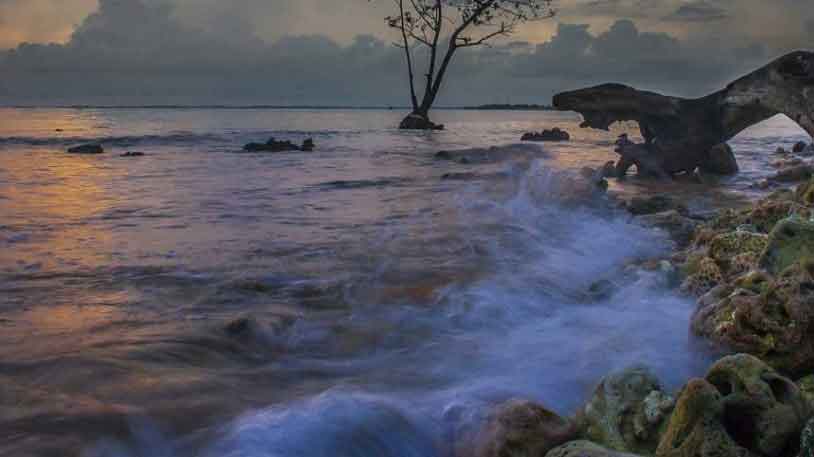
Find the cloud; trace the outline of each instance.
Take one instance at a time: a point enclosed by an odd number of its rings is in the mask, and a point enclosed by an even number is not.
[[[22,44],[7,52],[0,52],[0,104],[262,104],[404,105],[408,98],[401,51],[377,36],[362,34],[344,41],[321,33],[288,33],[271,42],[260,37],[244,16],[228,15],[225,9],[220,21],[206,22],[181,13],[180,9],[193,7],[178,0],[101,0],[97,10],[78,25],[65,44]],[[711,45],[709,41],[690,42],[663,32],[643,32],[636,21],[623,19],[614,21],[607,30],[594,32],[588,25],[561,23],[552,38],[540,44],[517,41],[477,50],[462,50],[457,56],[438,103],[448,105],[499,102],[546,103],[555,92],[579,86],[614,81],[673,93],[698,95],[717,88],[727,80],[763,63],[773,51],[754,43]],[[288,0],[276,3],[279,8],[299,8]],[[254,4],[261,0],[234,0]]]
[[[721,7],[704,0],[698,0],[682,5],[672,13],[664,17],[666,21],[689,22],[716,22],[728,19],[730,16],[727,10]]]

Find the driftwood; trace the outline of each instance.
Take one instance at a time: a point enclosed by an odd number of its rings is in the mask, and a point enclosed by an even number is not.
[[[559,94],[554,97],[553,104],[557,109],[579,112],[585,118],[582,126],[606,130],[616,121],[638,121],[645,143],[639,147],[617,144],[617,151],[622,157],[617,167],[620,174],[635,164],[641,173],[652,175],[674,175],[680,173],[692,173],[697,169],[710,172],[728,172],[716,166],[715,147],[731,139],[746,128],[781,113],[787,115],[814,137],[814,53],[799,51],[782,57],[728,85],[725,89],[698,99],[687,99],[643,91],[621,84],[608,84]],[[641,159],[644,152],[646,160]]]

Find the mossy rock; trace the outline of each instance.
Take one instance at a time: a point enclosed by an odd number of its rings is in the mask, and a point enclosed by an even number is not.
[[[797,384],[801,391],[804,397],[809,403],[814,411],[814,375],[810,375],[805,377],[804,377],[797,381]]]
[[[687,276],[681,286],[681,290],[686,293],[697,296],[701,296],[712,289],[716,286],[724,282],[724,277],[722,272],[715,260],[709,257],[701,257],[699,260],[691,259],[686,265],[684,270]]]
[[[764,271],[756,270],[750,270],[737,278],[733,281],[733,285],[738,288],[744,289],[752,292],[756,294],[763,294],[768,290],[773,278]]]
[[[803,205],[808,206],[814,206],[814,179],[811,179],[806,183],[799,185],[796,190],[795,194],[795,198],[797,202]]]
[[[702,379],[693,379],[685,386],[677,402],[676,407],[669,421],[667,429],[663,436],[655,454],[656,457],[751,457],[755,455],[739,445],[727,432],[723,423],[724,407],[721,394],[712,384]]]
[[[737,260],[741,263],[750,263],[750,255],[755,261],[767,246],[769,237],[764,234],[756,233],[743,230],[735,230],[735,231],[724,233],[717,236],[710,241],[709,248],[709,256],[716,261],[717,265],[724,265],[728,267],[736,257],[741,257]],[[743,273],[742,270],[736,273]]]
[[[761,267],[774,274],[778,274],[796,263],[810,259],[814,259],[814,222],[793,216],[784,219],[776,225],[769,236],[767,245],[761,256],[759,263]]]
[[[649,454],[654,452],[666,424],[666,420],[674,405],[674,399],[664,391],[659,381],[648,368],[640,366],[634,366],[608,376],[597,386],[593,396],[583,410],[581,416],[581,423],[584,436],[593,441],[616,451]]]
[[[585,440],[577,440],[565,444],[550,451],[544,457],[640,457],[635,454],[625,453],[607,449],[595,443]]]

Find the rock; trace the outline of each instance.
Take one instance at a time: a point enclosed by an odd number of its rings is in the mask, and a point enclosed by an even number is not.
[[[440,177],[443,180],[469,180],[477,178],[479,176],[475,173],[469,172],[459,172],[455,173],[446,173]]]
[[[721,359],[710,370],[704,378],[720,392],[723,409],[722,422],[728,433],[737,443],[755,453],[771,457],[778,457],[785,454],[789,447],[793,449],[810,413],[809,407],[797,386],[790,380],[780,375],[765,363],[755,357],[743,353]]]
[[[548,142],[554,142],[569,141],[571,137],[569,133],[556,127],[550,130],[544,130],[540,132],[534,132],[526,133],[521,137],[521,141]]]
[[[761,256],[759,262],[760,266],[775,274],[779,274],[787,268],[801,260],[814,259],[814,222],[793,216],[777,223],[768,238],[766,247]]]
[[[84,144],[78,146],[72,147],[67,150],[68,153],[75,154],[101,154],[105,152],[104,148],[99,144]]]
[[[315,148],[315,144],[312,138],[305,139],[300,149],[304,152],[312,152]]]
[[[805,164],[793,166],[779,170],[771,179],[780,182],[794,182],[803,181],[811,178],[814,173],[814,168],[810,165]]]
[[[747,256],[752,259],[752,263],[756,265],[758,260],[768,243],[769,238],[767,235],[747,230],[736,230],[715,236],[709,243],[709,256],[716,261],[719,266],[724,265],[727,274],[731,274],[728,270],[733,260],[738,257],[742,260]],[[741,274],[746,271],[740,271]]]
[[[814,179],[811,179],[806,183],[799,185],[796,190],[795,195],[795,200],[799,203],[806,206],[814,206]]]
[[[146,155],[142,152],[134,151],[128,151],[121,155],[120,157],[142,157]]]
[[[541,406],[528,401],[518,400],[512,400],[497,408],[476,441],[475,457],[533,457],[542,456],[556,447],[577,437],[577,427],[570,421],[561,417]]]
[[[779,147],[775,150],[775,154],[778,155],[785,155],[789,153],[786,149],[782,147]]]
[[[814,375],[809,375],[798,380],[797,384],[803,396],[807,401],[811,409],[814,410]]]
[[[611,161],[606,162],[600,170],[604,178],[617,177],[616,168],[615,162]]]
[[[811,419],[807,424],[801,434],[800,453],[800,457],[814,457],[814,419]]]
[[[810,135],[814,136],[814,52],[800,51],[785,55],[757,70],[728,84],[724,89],[700,98],[690,99],[667,96],[618,84],[608,84],[557,94],[553,99],[553,104],[558,110],[579,112],[585,118],[581,126],[608,130],[613,123],[620,121],[634,121],[639,124],[650,163],[659,166],[661,173],[668,175],[688,174],[705,165],[709,157],[708,151],[717,145],[729,141],[745,129],[781,113],[794,120]]]
[[[763,179],[753,184],[749,187],[755,188],[761,190],[766,190],[770,188],[771,187],[771,183],[772,182],[767,179]]]
[[[610,450],[589,441],[583,440],[578,440],[567,443],[548,452],[545,457],[639,457],[634,454],[619,452]]]
[[[620,178],[624,178],[631,167],[636,166],[638,175],[642,177],[657,178],[663,179],[669,177],[669,173],[665,172],[664,165],[655,145],[649,143],[641,144],[632,142],[629,138],[627,134],[621,134],[616,142],[614,151],[621,156],[616,165],[616,175]]]
[[[746,225],[754,226],[756,231],[763,233],[769,233],[780,220],[787,218],[791,214],[797,214],[803,212],[804,208],[793,200],[793,193],[776,193],[748,208],[739,210],[725,210],[721,212],[708,224],[710,228],[718,232],[735,230],[739,227]]]
[[[732,289],[717,302],[700,304],[692,319],[693,332],[729,349],[757,356],[776,369],[788,374],[805,374],[814,371],[814,341],[811,337],[814,332],[814,285],[813,266],[797,263],[775,278],[756,276],[752,286],[741,281],[744,277],[738,279]]]
[[[695,296],[702,296],[717,286],[724,282],[724,277],[719,266],[712,258],[704,256],[697,259],[691,259],[685,267],[685,272],[687,276],[680,287],[681,291],[687,294]]]
[[[722,143],[715,146],[709,150],[707,158],[702,163],[699,167],[702,172],[720,175],[729,175],[739,173],[739,167],[732,148],[726,143]]]
[[[793,146],[792,151],[793,153],[798,154],[804,152],[807,147],[806,143],[802,141],[798,142]]]
[[[411,113],[404,118],[399,125],[399,129],[406,130],[444,130],[444,126],[440,124],[436,124],[429,120],[429,118],[425,115],[415,113]]]
[[[720,392],[710,383],[702,379],[693,379],[685,386],[680,395],[665,432],[655,453],[655,457],[757,457],[753,453],[741,446],[728,434],[724,424],[724,408]]]
[[[272,137],[265,143],[248,143],[242,149],[247,152],[286,152],[297,151],[308,152],[314,150],[314,144],[312,139],[306,139],[302,146],[298,146],[287,140],[279,141]]]
[[[659,213],[671,210],[675,210],[684,216],[689,212],[685,206],[666,194],[661,194],[648,197],[634,197],[628,202],[627,209],[632,215],[643,215]]]
[[[677,210],[669,210],[657,213],[649,214],[637,217],[638,220],[645,225],[658,228],[664,230],[679,247],[683,247],[689,245],[693,239],[698,223],[693,220],[681,215]]]
[[[779,160],[771,163],[772,167],[780,169],[789,168],[801,165],[803,164],[803,160],[795,157],[795,158]]]
[[[658,379],[645,367],[632,367],[617,373],[614,373],[602,380],[588,404],[583,409],[581,418],[585,429],[584,434],[590,440],[617,451],[649,454],[653,452],[658,444],[660,428],[674,406],[674,399],[664,392]]]

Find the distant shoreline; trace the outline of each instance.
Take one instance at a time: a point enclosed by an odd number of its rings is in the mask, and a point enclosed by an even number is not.
[[[0,109],[66,109],[83,110],[106,109],[153,110],[198,110],[202,109],[215,110],[328,110],[377,111],[409,111],[411,107],[401,106],[353,106],[331,105],[85,105],[80,104],[76,105],[0,105]],[[473,106],[450,106],[433,108],[440,111],[462,110],[471,111],[555,111],[556,109],[548,105],[526,104],[489,104]]]

